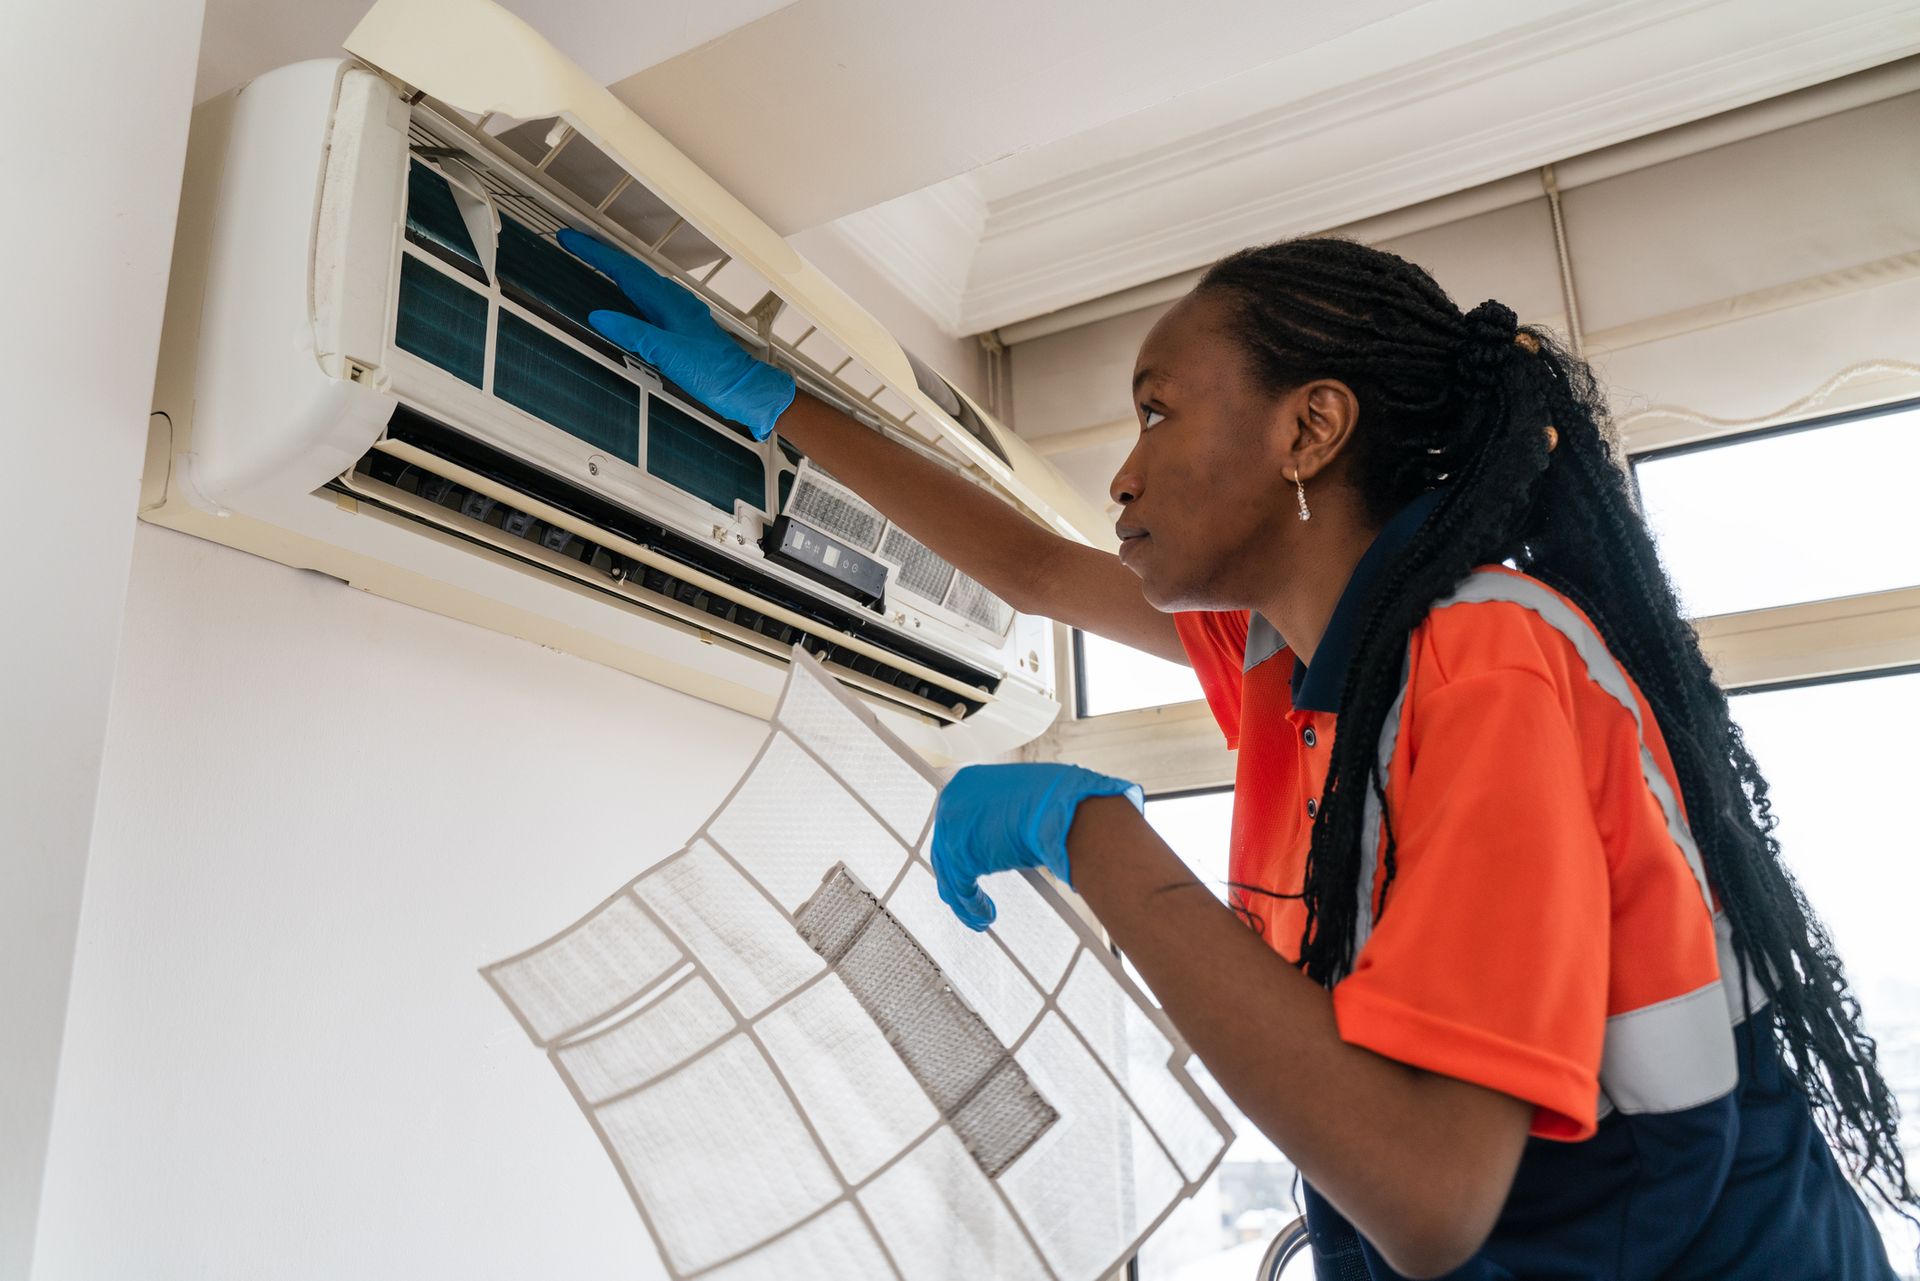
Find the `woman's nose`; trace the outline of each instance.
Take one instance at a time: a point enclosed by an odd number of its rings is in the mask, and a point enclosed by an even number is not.
[[[1127,505],[1137,500],[1143,487],[1143,480],[1137,467],[1137,450],[1127,457],[1110,482],[1109,491],[1110,497],[1116,504]]]

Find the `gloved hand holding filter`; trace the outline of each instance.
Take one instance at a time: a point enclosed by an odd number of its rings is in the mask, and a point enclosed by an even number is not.
[[[985,930],[996,918],[995,904],[979,885],[980,878],[994,872],[1044,867],[1069,888],[1072,883],[1066,840],[1080,802],[1091,797],[1125,795],[1144,815],[1144,799],[1140,785],[1065,763],[1040,762],[966,766],[947,783],[938,800],[931,854],[940,896],[961,920],[974,930]]]

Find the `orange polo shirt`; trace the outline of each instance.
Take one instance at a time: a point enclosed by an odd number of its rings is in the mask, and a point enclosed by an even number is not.
[[[1504,600],[1436,608],[1412,633],[1404,711],[1385,786],[1396,838],[1396,875],[1374,928],[1332,997],[1342,1039],[1404,1063],[1485,1086],[1534,1104],[1533,1134],[1565,1141],[1595,1133],[1602,1051],[1610,1020],[1693,993],[1720,977],[1712,908],[1649,787],[1641,762],[1641,732],[1625,705],[1601,689],[1569,639],[1535,612]],[[1230,866],[1233,882],[1297,895],[1335,733],[1338,690],[1368,590],[1419,521],[1402,514],[1358,567],[1311,668],[1300,666],[1277,636],[1246,612],[1177,612],[1174,620],[1214,715],[1238,755]],[[1270,947],[1296,960],[1305,911],[1298,899],[1239,895]],[[1665,744],[1638,688],[1633,687],[1653,764],[1680,795]],[[1385,867],[1373,882],[1378,903]]]

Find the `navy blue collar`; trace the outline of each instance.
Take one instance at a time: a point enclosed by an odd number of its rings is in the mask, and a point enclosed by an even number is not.
[[[1380,581],[1405,549],[1443,497],[1445,488],[1427,491],[1407,503],[1383,527],[1355,567],[1333,611],[1310,666],[1296,658],[1291,678],[1292,702],[1296,708],[1336,714],[1355,644]]]

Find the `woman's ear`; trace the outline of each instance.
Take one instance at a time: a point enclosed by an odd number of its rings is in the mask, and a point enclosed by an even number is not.
[[[1295,407],[1296,431],[1292,463],[1302,480],[1310,479],[1326,470],[1347,446],[1358,417],[1358,400],[1347,385],[1337,380],[1323,379],[1304,384],[1289,397]]]

